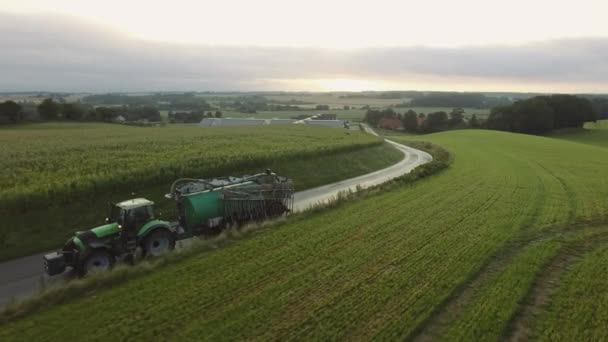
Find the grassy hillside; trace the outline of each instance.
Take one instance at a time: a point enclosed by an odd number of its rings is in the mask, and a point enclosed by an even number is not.
[[[586,123],[583,129],[564,130],[553,135],[553,137],[587,144],[608,147],[608,120],[602,120],[595,122],[590,122]]]
[[[202,178],[258,172],[268,167],[295,179],[297,189],[303,189],[362,174],[393,164],[401,158],[402,154],[382,144],[381,139],[361,133],[322,127],[291,126],[277,127],[220,128],[204,129],[190,125],[145,128],[103,124],[82,124],[54,123],[0,129],[0,158],[5,166],[0,172],[0,210],[3,220],[0,230],[0,260],[58,247],[73,231],[98,226],[106,215],[107,203],[134,197],[146,197],[156,202],[166,218],[172,218],[173,203],[162,198],[172,181],[180,177]]]
[[[240,339],[273,340],[293,339],[344,340],[388,339],[490,340],[526,336],[538,326],[539,298],[551,297],[549,289],[557,274],[554,269],[568,269],[571,253],[591,251],[607,239],[608,181],[604,174],[608,167],[608,149],[554,139],[481,130],[466,130],[440,133],[424,137],[449,149],[456,157],[451,167],[437,175],[412,184],[343,205],[334,210],[313,215],[304,220],[294,220],[224,248],[188,258],[178,263],[107,290],[101,290],[0,327],[0,340],[55,340],[87,338],[93,340],[123,339],[222,340]],[[602,337],[608,334],[607,327],[595,325],[591,317],[581,317],[578,326],[603,330]]]

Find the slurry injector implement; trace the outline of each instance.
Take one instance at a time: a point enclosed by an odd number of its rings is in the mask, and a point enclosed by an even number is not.
[[[110,206],[109,215],[104,225],[85,231],[76,232],[74,236],[68,240],[61,250],[44,256],[45,271],[50,275],[62,273],[67,267],[71,267],[83,275],[89,272],[106,270],[112,267],[115,261],[122,258],[133,258],[138,248],[146,256],[158,256],[174,248],[176,241],[200,235],[217,233],[226,226],[261,220],[282,215],[291,211],[293,204],[294,185],[291,179],[279,176],[267,170],[267,172],[249,176],[208,179],[178,179],[172,184],[170,193],[164,196],[176,202],[178,217],[176,222],[169,222],[158,219],[155,215],[153,202],[143,198],[130,199]]]

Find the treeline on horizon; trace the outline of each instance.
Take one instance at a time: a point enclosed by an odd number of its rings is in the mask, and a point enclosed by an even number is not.
[[[493,107],[487,120],[479,120],[474,113],[468,121],[464,116],[465,110],[459,107],[453,109],[450,113],[439,111],[426,114],[422,113],[417,113],[411,109],[403,113],[398,113],[391,108],[385,109],[371,109],[366,112],[363,121],[375,127],[397,130],[401,129],[410,133],[432,133],[451,129],[470,128],[481,128],[531,134],[546,134],[556,129],[573,128],[582,128],[585,122],[608,118],[608,99],[596,97],[590,99],[571,95],[551,95],[547,96],[536,96],[528,99],[518,100],[511,104]]]
[[[318,104],[313,108],[308,105],[315,105],[315,102],[310,102],[295,100],[284,101],[270,100],[264,96],[256,94],[241,95],[233,96],[210,96],[202,97],[192,92],[180,94],[161,94],[163,93],[144,95],[104,94],[85,96],[83,102],[96,105],[122,105],[126,106],[139,105],[145,105],[154,106],[161,110],[197,112],[206,111],[229,110],[244,113],[254,114],[260,111],[296,111],[327,110],[331,109],[328,105]],[[207,101],[209,99],[218,102],[216,106],[212,105]],[[302,107],[299,105],[307,105],[307,107]]]
[[[410,109],[403,113],[398,113],[392,108],[380,109],[369,109],[362,120],[373,127],[395,130],[403,130],[410,133],[432,133],[446,130],[471,127],[476,128],[480,128],[479,121],[474,113],[468,121],[464,117],[465,111],[461,108],[454,108],[449,114],[444,111],[433,112],[428,114],[420,113]]]
[[[493,107],[486,123],[486,127],[490,129],[531,134],[546,134],[556,129],[573,128],[582,128],[585,122],[595,121],[605,117],[608,112],[608,100],[592,99],[593,100],[571,95],[552,95],[548,96],[538,96],[528,99],[519,101],[507,106]]]
[[[30,117],[35,114],[38,120],[47,121],[63,120],[68,121],[93,121],[110,122],[121,116],[127,121],[161,121],[161,116],[159,110],[153,106],[139,105],[108,107],[101,106],[97,107],[80,103],[64,103],[56,101],[51,98],[47,98],[38,105],[25,104],[26,108],[19,104],[12,101],[7,101],[0,104],[0,115],[7,123],[18,123],[27,119],[26,115]]]
[[[331,93],[342,98],[404,99],[402,103],[393,103],[378,107],[362,104],[359,109],[369,110],[364,121],[374,125],[378,125],[381,118],[394,120],[387,126],[394,127],[397,119],[402,123],[407,112],[410,124],[399,124],[411,131],[423,133],[470,126],[530,133],[544,133],[556,128],[579,127],[581,119],[608,118],[608,97],[596,96],[544,95],[528,98],[529,94],[493,93],[424,92],[408,91],[389,91],[385,92]],[[224,110],[255,114],[259,111],[321,111],[354,109],[353,105],[335,107],[310,101],[292,99],[286,100],[269,99],[259,93],[234,93],[230,96],[211,93],[202,97],[200,93],[187,92],[183,93],[159,93],[140,95],[113,93],[86,96],[76,103],[69,103],[65,100],[69,94],[55,94],[38,105],[32,102],[17,103],[12,101],[0,102],[0,123],[10,124],[25,121],[48,120],[93,121],[111,122],[119,119],[128,122],[157,122],[162,120],[159,110],[169,111],[168,122],[173,123],[184,123],[199,122],[204,117],[221,117]],[[413,129],[411,108],[425,108],[429,107],[457,108],[491,108],[491,117],[486,120],[452,118],[452,113],[442,112],[429,113],[417,118],[417,127]],[[401,107],[405,111],[401,114],[397,113]],[[590,106],[595,114],[590,114]]]
[[[166,94],[161,93],[145,95],[107,94],[89,95],[76,102],[67,102],[64,97],[70,94],[55,94],[48,98],[38,105],[32,102],[25,102],[17,103],[10,100],[0,104],[0,124],[13,124],[25,121],[50,120],[91,121],[111,122],[118,118],[123,119],[127,122],[134,122],[144,120],[151,122],[157,122],[162,120],[160,113],[161,109],[168,112],[168,122],[173,123],[190,123],[199,122],[205,117],[221,117],[224,110],[253,114],[259,111],[308,111],[331,110],[329,105],[297,100],[280,101],[276,100],[270,100],[257,94],[237,96],[215,96],[211,97],[216,103],[212,104],[202,97],[192,92],[178,94],[174,93]],[[341,106],[340,109],[350,109],[350,106]]]
[[[154,123],[162,121],[161,115],[157,107],[146,105],[100,106],[96,107],[79,103],[61,103],[57,102],[52,99],[46,99],[34,108],[40,120],[47,121],[54,121],[58,120],[67,121],[119,122],[135,123],[144,121]],[[205,117],[222,118],[222,111],[207,111],[203,110],[192,111],[176,112],[169,111],[168,116],[169,122],[174,123],[198,123]],[[24,120],[23,109],[21,105],[13,101],[7,101],[0,104],[0,116],[8,123],[18,123]]]

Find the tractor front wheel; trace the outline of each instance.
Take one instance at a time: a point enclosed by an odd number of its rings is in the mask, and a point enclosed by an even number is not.
[[[143,250],[144,256],[151,256],[156,257],[161,255],[169,251],[174,249],[175,245],[175,240],[172,234],[168,231],[164,229],[160,229],[154,231],[146,237],[143,243]]]
[[[89,273],[105,272],[111,269],[115,261],[114,257],[111,253],[104,249],[98,249],[91,252],[88,257],[84,260],[80,268],[79,273],[84,276]]]

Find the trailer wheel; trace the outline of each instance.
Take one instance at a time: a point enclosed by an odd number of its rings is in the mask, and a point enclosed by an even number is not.
[[[278,216],[284,214],[287,210],[286,206],[282,203],[278,201],[272,201],[267,204],[267,216],[272,217]]]
[[[111,269],[115,261],[114,256],[105,249],[97,249],[92,252],[89,255],[83,262],[80,268],[79,273],[84,276],[89,273],[94,273],[103,272],[107,271]]]
[[[143,252],[144,256],[151,256],[156,257],[161,255],[169,251],[174,249],[175,245],[175,240],[171,233],[165,229],[159,229],[154,231],[146,237],[143,243]]]

